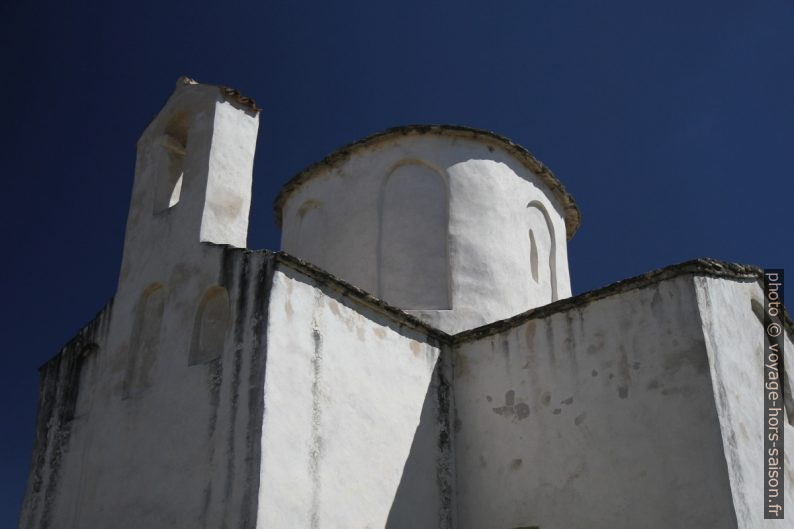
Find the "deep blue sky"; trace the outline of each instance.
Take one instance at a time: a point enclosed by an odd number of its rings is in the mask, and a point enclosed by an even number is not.
[[[704,256],[794,270],[794,249],[790,243],[794,167],[794,1],[707,1],[565,0],[349,2],[142,2],[117,3],[7,2],[0,7],[0,57],[3,71],[0,170],[4,179],[2,219],[5,342],[0,387],[0,455],[0,527],[14,526],[28,469],[37,396],[37,369],[105,303],[115,290],[135,159],[134,142],[169,95],[179,74],[237,88],[262,106],[248,247],[278,248],[279,236],[270,207],[280,185],[303,167],[345,143],[395,125],[410,123],[453,123],[494,130],[525,146],[554,171],[581,207],[583,224],[568,246],[574,294],[685,259]],[[794,274],[786,291],[794,293]]]

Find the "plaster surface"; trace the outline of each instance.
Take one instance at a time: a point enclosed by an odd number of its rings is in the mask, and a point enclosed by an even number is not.
[[[193,273],[187,274],[177,265],[155,290],[163,294],[154,315],[162,317],[139,327],[128,324],[149,317],[137,313],[152,307],[120,296],[43,368],[41,406],[31,474],[20,519],[19,528],[94,527],[217,527],[222,522],[249,528],[253,519],[258,478],[256,466],[249,463],[258,459],[261,420],[264,332],[262,312],[267,306],[267,265],[264,254],[229,253],[225,248],[199,245],[204,257],[193,255]],[[220,288],[228,290],[230,317],[214,355],[207,351],[201,362],[190,361],[191,331],[204,291]],[[260,273],[247,276],[248,267]]]
[[[705,259],[686,262],[570,298],[565,242],[578,223],[578,211],[557,180],[524,150],[493,134],[452,127],[421,127],[381,135],[333,156],[287,186],[276,206],[284,221],[284,243],[311,264],[283,252],[244,250],[257,117],[255,104],[232,89],[199,85],[185,78],[140,140],[119,285],[111,302],[42,368],[35,442],[19,527],[27,529],[130,527],[470,529],[691,527],[752,529],[785,525],[760,519],[762,494],[760,269]],[[792,512],[792,471],[785,472],[786,510]],[[786,317],[787,351],[791,351],[792,322]],[[786,421],[787,449],[794,438]]]
[[[282,248],[366,290],[451,334],[488,323],[571,295],[566,246],[566,207],[543,179],[501,142],[484,135],[459,136],[447,129],[429,129],[419,133],[386,135],[367,148],[353,151],[342,162],[312,169],[312,175],[283,198]]]
[[[764,464],[764,432],[761,427],[764,416],[763,290],[757,282],[742,283],[722,281],[707,277],[697,277],[695,281],[711,375],[714,381],[714,395],[723,435],[722,439],[739,527],[749,529],[778,527],[791,525],[791,521],[763,520]],[[783,455],[785,469],[784,484],[785,488],[784,507],[787,519],[794,510],[794,472],[790,455],[794,449],[794,409],[791,402],[791,364],[784,362],[786,370],[784,393],[786,397],[786,413],[781,422],[785,440],[785,447]],[[784,350],[786,359],[790,358],[794,346],[790,332],[784,334],[785,339]]]
[[[260,437],[261,400],[252,389],[263,385],[263,312],[267,307],[268,269],[264,254],[237,252],[204,241],[245,247],[252,158],[258,119],[254,104],[234,91],[181,78],[175,91],[138,141],[135,174],[118,287],[112,301],[42,369],[38,421],[31,470],[19,521],[19,528],[146,527],[174,527],[249,526],[255,515],[258,469],[247,462],[258,460],[259,445],[246,440]],[[223,301],[205,318],[199,317],[206,294],[221,291]]]
[[[499,332],[458,345],[454,360],[455,370],[457,501],[460,528],[537,526],[541,527],[600,528],[736,527],[717,411],[709,371],[709,365],[692,277],[683,276],[631,291],[618,293],[582,306],[526,321]]]
[[[450,367],[439,361],[445,335],[287,255],[201,244],[204,255],[194,279],[205,279],[205,286],[185,285],[186,276],[178,269],[154,290],[147,286],[126,313],[118,302],[111,303],[54,358],[43,367],[41,400],[32,468],[18,527],[333,527],[450,528],[454,520],[454,481],[450,425]],[[227,302],[228,316],[216,316]],[[153,316],[160,320],[130,325]]]
[[[411,527],[448,527],[441,519],[448,517],[448,500],[443,502],[437,481],[450,481],[449,476],[439,475],[451,454],[438,448],[438,431],[444,428],[448,418],[439,415],[434,393],[429,395],[440,352],[440,345],[421,331],[410,330],[323,287],[304,275],[281,267],[275,274],[268,325],[268,354],[258,519],[258,527],[385,527],[388,519],[412,518]],[[397,495],[409,454],[429,462],[429,475],[417,483],[427,494],[408,504]],[[416,437],[425,401],[430,407],[429,428]]]

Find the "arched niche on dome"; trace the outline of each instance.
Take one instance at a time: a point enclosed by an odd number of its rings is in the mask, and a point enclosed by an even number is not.
[[[414,160],[397,165],[387,176],[382,187],[380,205],[380,226],[378,250],[379,294],[384,300],[399,307],[415,309],[450,309],[448,247],[448,196],[446,182],[439,172],[425,164]]]
[[[553,302],[559,299],[557,284],[556,261],[556,239],[552,222],[546,209],[541,202],[534,200],[527,205],[526,215],[528,228],[527,232],[529,253],[527,258],[532,283],[531,287],[535,294],[536,299],[549,299]]]

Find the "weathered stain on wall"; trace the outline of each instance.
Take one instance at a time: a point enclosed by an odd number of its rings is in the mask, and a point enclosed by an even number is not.
[[[466,369],[455,373],[456,413],[462,423],[456,448],[460,529],[527,525],[600,528],[633,527],[665,529],[679,519],[698,527],[736,527],[721,442],[721,438],[692,278],[684,276],[527,321],[494,334],[457,345],[456,352]]]
[[[766,527],[752,500],[762,488],[758,418],[761,413],[759,268],[702,259],[689,261],[570,298],[565,240],[577,227],[580,212],[557,179],[525,150],[492,133],[450,126],[405,127],[367,138],[310,167],[285,187],[276,204],[286,246],[357,285],[284,252],[244,250],[258,114],[254,103],[237,92],[180,78],[177,90],[140,139],[119,286],[111,302],[42,369],[35,444],[19,528],[133,527],[260,528],[387,527],[391,529],[571,528]],[[786,472],[786,507],[792,509],[792,472]],[[791,351],[792,323],[786,314],[787,349]],[[423,261],[434,273],[417,278]]]
[[[394,508],[422,512],[425,518],[415,527],[439,527],[439,520],[450,516],[441,500],[443,493],[435,493],[436,502],[426,497],[422,505],[393,504],[407,462],[412,456],[433,461],[431,488],[444,485],[447,496],[451,496],[450,475],[442,460],[449,455],[449,440],[444,425],[450,410],[446,400],[434,404],[437,394],[428,394],[440,352],[438,341],[429,333],[406,327],[398,313],[389,314],[363,305],[346,295],[347,289],[334,288],[290,267],[279,266],[275,274],[268,332],[268,358],[263,436],[259,523],[262,527],[383,527]],[[426,428],[420,427],[423,410],[429,422]],[[443,384],[438,384],[441,396],[448,393]],[[418,431],[428,437],[416,439]]]
[[[63,461],[70,451],[70,440],[76,417],[82,416],[85,423],[86,408],[77,406],[83,394],[90,393],[95,380],[86,378],[86,371],[95,364],[101,347],[106,343],[108,326],[112,313],[112,299],[97,315],[94,319],[60,350],[58,354],[40,368],[39,408],[37,414],[34,444],[31,467],[18,526],[22,528],[51,528],[61,478]]]

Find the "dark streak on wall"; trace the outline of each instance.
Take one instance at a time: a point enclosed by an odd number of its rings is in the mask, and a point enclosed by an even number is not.
[[[247,529],[255,528],[257,517],[257,496],[259,487],[262,422],[264,414],[264,385],[267,349],[267,330],[269,303],[272,279],[274,271],[274,253],[267,251],[251,251],[225,246],[223,250],[219,282],[231,293],[234,306],[232,349],[232,376],[225,393],[230,401],[229,423],[226,439],[226,472],[222,502],[224,524]],[[232,504],[235,497],[240,497],[239,508]],[[240,436],[243,420],[245,424],[244,437]]]
[[[434,373],[437,383],[438,437],[437,482],[440,494],[439,529],[451,529],[454,525],[454,484],[455,480],[453,447],[454,443],[454,431],[451,427],[454,410],[452,385],[453,370],[449,360],[451,356],[443,347]]]
[[[241,527],[245,529],[253,529],[257,522],[257,505],[256,498],[259,489],[262,429],[262,424],[264,413],[264,381],[266,372],[267,348],[267,329],[271,286],[274,269],[272,254],[260,255],[247,254],[245,258],[257,257],[260,261],[257,265],[256,281],[253,287],[253,315],[250,327],[252,348],[250,358],[248,389],[248,420],[246,428],[245,472],[245,490],[243,496],[241,510]]]
[[[237,458],[236,454],[240,391],[241,375],[245,345],[245,334],[248,311],[249,255],[243,250],[233,250],[227,247],[223,252],[235,260],[233,270],[239,270],[239,277],[235,283],[226,285],[228,290],[236,293],[233,333],[233,367],[232,378],[228,390],[230,394],[230,407],[226,454],[226,473],[223,498],[223,521],[229,520],[229,510],[236,511],[235,506],[230,504],[236,484]]]
[[[313,370],[312,385],[312,400],[311,437],[309,471],[311,476],[312,486],[310,521],[312,529],[319,529],[320,525],[319,510],[320,486],[320,472],[319,468],[322,456],[323,441],[321,433],[322,408],[320,402],[320,385],[323,355],[322,348],[322,337],[316,326],[312,331],[314,346],[314,353],[311,361]]]
[[[204,491],[201,519],[207,525],[212,506],[222,511],[222,524],[249,529],[256,527],[257,501],[267,355],[268,306],[273,275],[277,264],[282,264],[307,276],[358,305],[373,310],[402,330],[418,331],[432,345],[442,349],[435,375],[438,427],[436,476],[441,498],[438,526],[449,529],[455,522],[454,488],[455,484],[454,445],[451,348],[459,344],[507,331],[530,320],[578,309],[596,300],[647,286],[682,275],[716,277],[748,282],[760,280],[762,271],[756,267],[699,259],[655,271],[547,305],[507,319],[451,336],[349,284],[339,280],[330,274],[283,252],[251,251],[208,244],[211,248],[222,248],[219,282],[231,293],[234,309],[232,338],[227,340],[225,356],[207,364],[209,399],[212,407],[208,421],[210,469],[215,458],[215,446],[226,445],[223,480],[223,495],[212,502],[213,491],[211,478]],[[112,301],[41,369],[39,404],[32,461],[19,528],[48,529],[55,523],[53,507],[58,496],[62,459],[68,453],[74,418],[80,416],[77,407],[82,371],[87,362],[99,354],[104,346],[112,309]],[[218,433],[219,409],[229,405],[227,437],[212,441]],[[718,404],[725,401],[725,388],[717,381]],[[319,331],[315,329],[319,371],[321,341]],[[787,314],[785,318],[787,332],[792,335],[792,323]],[[574,322],[569,318],[569,336],[573,336]],[[233,375],[224,380],[224,366]],[[318,438],[317,457],[320,453],[322,439]],[[729,451],[736,441],[729,439]],[[240,504],[233,504],[235,498],[241,498]]]
[[[214,440],[216,429],[220,399],[220,389],[222,385],[223,365],[223,358],[216,358],[208,363],[207,377],[210,394],[210,415],[208,423],[208,428],[209,450],[207,455],[208,461],[208,468],[212,469],[213,467],[215,452],[215,444]],[[199,518],[200,527],[206,527],[207,521],[207,517],[212,497],[212,476],[210,475],[203,494],[201,512]]]
[[[58,494],[61,462],[68,450],[73,420],[78,412],[76,408],[80,389],[80,379],[83,366],[97,355],[99,349],[104,343],[112,308],[112,299],[91,321],[50,360],[40,367],[39,409],[37,413],[34,445],[30,472],[19,527],[44,529],[51,528],[52,509]]]

